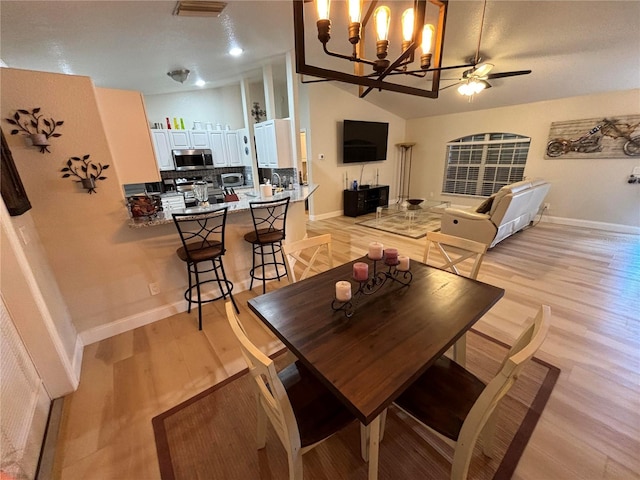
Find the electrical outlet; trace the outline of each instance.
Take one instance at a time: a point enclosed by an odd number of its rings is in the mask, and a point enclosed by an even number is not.
[[[551,209],[550,203],[544,203],[544,209],[548,211]]]
[[[153,283],[149,283],[148,287],[151,295],[158,295],[160,292],[160,288],[158,283],[156,282],[151,282]]]

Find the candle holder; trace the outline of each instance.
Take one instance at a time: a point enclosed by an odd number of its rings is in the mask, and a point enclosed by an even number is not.
[[[331,306],[334,311],[343,311],[346,317],[349,318],[355,313],[355,308],[360,298],[364,295],[372,295],[378,292],[387,283],[398,282],[403,288],[409,286],[412,280],[412,274],[410,270],[398,270],[399,260],[392,264],[385,263],[383,258],[378,260],[373,260],[373,274],[363,281],[358,281],[359,287],[348,301],[341,301],[336,298],[333,299]],[[378,262],[382,262],[383,267],[378,271]]]

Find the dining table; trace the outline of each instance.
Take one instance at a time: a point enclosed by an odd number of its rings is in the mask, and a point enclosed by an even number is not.
[[[411,259],[409,271],[401,271],[378,260],[374,261],[365,256],[310,277],[248,300],[249,307],[284,344],[353,414],[362,424],[369,427],[368,444],[362,455],[368,462],[368,479],[376,480],[378,473],[379,441],[382,415],[395,399],[422,374],[483,316],[505,294],[502,288],[454,274]],[[336,301],[336,282],[348,281],[352,288],[352,298],[347,302]],[[368,280],[355,281],[356,263],[368,265]]]

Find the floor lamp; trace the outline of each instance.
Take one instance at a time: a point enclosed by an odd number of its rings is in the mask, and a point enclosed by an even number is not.
[[[398,199],[397,203],[402,206],[406,206],[406,202],[409,198],[411,168],[412,156],[412,149],[417,143],[400,143],[395,146],[400,148],[400,171],[399,178]]]

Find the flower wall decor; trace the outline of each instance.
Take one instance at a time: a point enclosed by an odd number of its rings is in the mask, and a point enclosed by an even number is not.
[[[91,155],[87,154],[82,157],[70,157],[65,165],[68,165],[60,170],[63,174],[62,178],[74,177],[78,177],[77,183],[81,183],[83,188],[87,189],[89,194],[96,193],[96,180],[104,180],[108,177],[102,176],[103,170],[109,169],[109,165],[103,165],[99,162],[95,164],[89,159]]]
[[[56,132],[56,128],[63,125],[64,121],[57,121],[52,118],[43,118],[44,114],[40,114],[41,107],[36,107],[30,111],[22,109],[18,109],[15,113],[12,118],[6,118],[5,120],[12,125],[18,127],[10,131],[12,135],[21,133],[30,138],[34,146],[40,147],[41,153],[50,152],[49,148],[49,137],[57,138],[62,135]],[[41,126],[41,120],[43,125]]]

